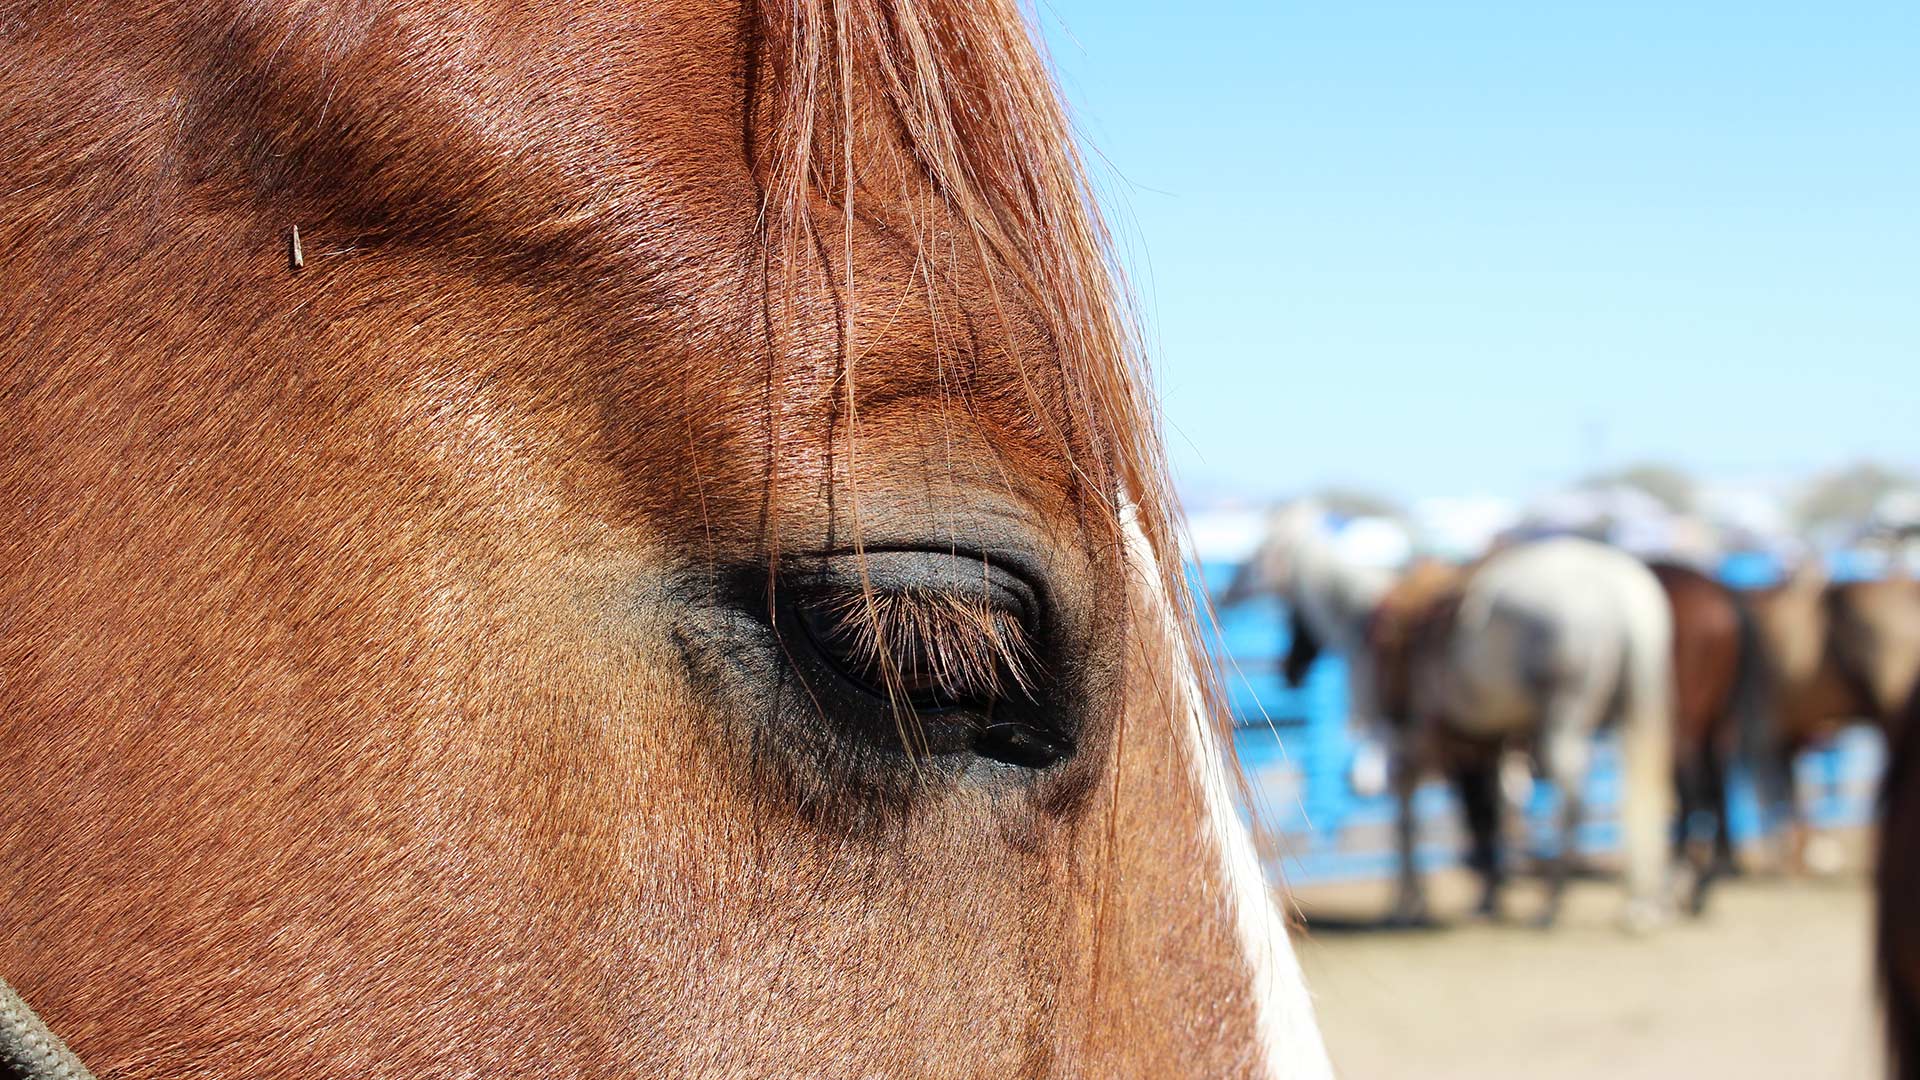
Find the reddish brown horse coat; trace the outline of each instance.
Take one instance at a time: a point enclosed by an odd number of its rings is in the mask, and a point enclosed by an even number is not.
[[[1737,741],[1736,710],[1743,680],[1756,678],[1754,645],[1737,598],[1729,588],[1688,567],[1670,563],[1652,563],[1651,568],[1668,596],[1674,615],[1675,768],[1678,805],[1676,841],[1693,864],[1694,882],[1690,906],[1696,914],[1703,910],[1712,879],[1732,861],[1727,805],[1727,775]],[[1685,835],[1692,817],[1699,812],[1711,813],[1714,821],[1712,855],[1699,857]]]
[[[1247,1075],[1290,1059],[1317,1076],[1306,1008],[1268,961],[1291,958],[1244,897],[1183,668],[1172,516],[1154,438],[1063,117],[1012,3],[771,3],[118,3],[0,4],[0,447],[0,970],[102,1075],[250,1077],[788,1075]],[[1012,607],[1044,638],[1055,735],[1075,750],[1031,771],[959,749],[917,762],[885,745],[872,700],[795,681],[809,588],[855,548],[1004,569]]]
[[[1915,694],[1892,752],[1883,788],[1883,813],[1877,875],[1877,931],[1878,973],[1881,978],[1894,1080],[1920,1080],[1920,694]]]

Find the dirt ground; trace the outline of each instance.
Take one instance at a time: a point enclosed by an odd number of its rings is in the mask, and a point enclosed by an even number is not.
[[[1441,930],[1389,931],[1364,927],[1386,907],[1387,890],[1379,885],[1304,889],[1294,895],[1310,926],[1298,946],[1330,1052],[1347,1080],[1616,1080],[1620,1078],[1738,1078],[1742,1080],[1876,1080],[1881,1076],[1880,1029],[1870,978],[1868,939],[1871,914],[1864,838],[1846,838],[1845,869],[1825,879],[1791,881],[1756,875],[1724,883],[1703,921],[1678,923],[1647,938],[1631,938],[1615,928],[1621,889],[1612,881],[1576,882],[1560,927],[1547,933],[1526,927],[1540,889],[1524,880],[1510,887],[1508,922],[1490,926],[1467,918],[1472,886],[1464,875],[1447,875],[1434,883],[1437,913],[1447,925]]]

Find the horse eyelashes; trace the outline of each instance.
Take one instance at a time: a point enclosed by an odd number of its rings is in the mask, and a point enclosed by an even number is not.
[[[947,551],[903,548],[796,558],[763,601],[771,632],[783,651],[786,671],[799,680],[813,709],[793,724],[807,739],[825,738],[872,769],[903,751],[906,759],[956,769],[975,758],[1033,770],[1048,768],[1075,753],[1073,717],[1058,710],[1056,682],[1072,669],[1071,656],[1055,638],[1044,589],[1028,574],[977,556]],[[917,763],[910,784],[925,779]]]
[[[915,708],[990,707],[1015,698],[1033,701],[1041,672],[1030,629],[1016,612],[994,605],[984,597],[910,588],[887,591],[851,590],[821,598],[809,628],[819,646],[853,680]]]

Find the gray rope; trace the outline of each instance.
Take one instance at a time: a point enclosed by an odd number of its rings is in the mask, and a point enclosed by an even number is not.
[[[93,1076],[4,980],[0,980],[0,1080],[94,1080]]]

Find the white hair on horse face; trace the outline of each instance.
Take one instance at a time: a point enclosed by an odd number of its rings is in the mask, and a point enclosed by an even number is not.
[[[1207,828],[1218,852],[1226,895],[1233,906],[1236,930],[1253,988],[1258,1040],[1267,1075],[1279,1080],[1332,1080],[1332,1068],[1314,1017],[1311,1000],[1282,916],[1275,904],[1251,836],[1236,807],[1216,729],[1203,707],[1205,700],[1171,604],[1162,594],[1160,560],[1139,524],[1137,509],[1131,501],[1122,504],[1120,516],[1133,580],[1146,597],[1144,614],[1155,616],[1171,648],[1174,693],[1192,769],[1206,808]]]

